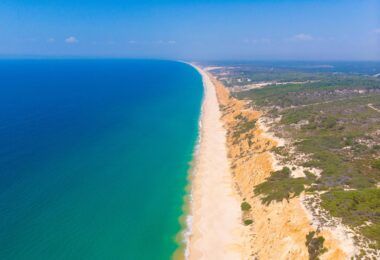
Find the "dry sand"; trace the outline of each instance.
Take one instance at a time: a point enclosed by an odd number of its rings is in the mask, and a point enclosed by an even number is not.
[[[192,221],[191,232],[186,250],[188,259],[216,259],[220,260],[225,259],[241,259],[242,231],[243,227],[241,218],[240,201],[233,185],[233,179],[230,170],[229,161],[227,157],[226,138],[226,132],[220,119],[221,115],[214,85],[206,72],[195,66],[194,66],[202,76],[204,87],[204,98],[202,110],[199,151],[195,159],[195,167],[192,179],[191,199],[192,198],[190,213]]]

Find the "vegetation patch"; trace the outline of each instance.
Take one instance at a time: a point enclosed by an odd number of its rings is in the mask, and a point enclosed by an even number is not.
[[[232,137],[235,141],[233,142],[236,142],[241,136],[242,135],[247,133],[253,129],[255,128],[257,120],[250,120],[246,117],[241,114],[238,115],[234,117],[237,121],[236,127],[234,128]]]
[[[332,190],[321,195],[322,201],[321,205],[330,212],[331,215],[342,218],[343,223],[359,228],[363,235],[372,240],[375,241],[374,247],[380,249],[380,190],[375,188],[367,188],[369,189],[353,190],[348,191],[340,190]]]
[[[338,131],[331,131],[331,133],[327,132],[323,133],[316,133],[304,139],[296,144],[299,150],[307,154],[312,154],[312,160],[304,163],[304,167],[313,167],[323,170],[321,178],[317,180],[316,184],[319,190],[324,190],[332,188],[343,188],[348,187],[356,189],[361,188],[367,188],[374,187],[376,183],[380,178],[380,169],[375,168],[371,156],[371,151],[367,148],[363,149],[361,145],[353,141],[357,137],[353,134],[343,134]],[[348,146],[349,150],[343,148]],[[372,161],[372,170],[370,167]]]
[[[380,159],[377,159],[372,162],[372,167],[376,169],[380,170]]]
[[[292,63],[267,64],[263,63],[246,63],[224,69],[219,76],[228,86],[233,86],[232,95],[239,99],[249,100],[255,108],[264,112],[272,119],[271,129],[279,136],[294,143],[290,146],[271,149],[283,163],[318,169],[318,179],[312,173],[305,173],[306,178],[291,178],[289,169],[275,172],[263,183],[254,187],[255,196],[261,195],[263,203],[267,204],[296,196],[306,188],[310,191],[326,191],[321,197],[323,207],[334,216],[342,218],[343,222],[359,231],[366,237],[376,242],[371,247],[380,248],[379,194],[380,172],[380,115],[373,107],[379,108],[380,92],[380,78],[371,76],[379,67],[345,64],[335,64],[330,68],[325,67],[303,66],[306,64]],[[314,233],[307,242],[313,248],[317,249],[309,254],[318,258],[318,247],[313,246],[314,241],[321,241]],[[249,135],[241,135],[248,127],[243,127],[237,130],[236,141]],[[242,125],[246,124],[248,120],[241,115]],[[254,87],[258,83],[265,84],[261,87]],[[307,156],[297,156],[303,153]]]
[[[307,246],[310,260],[318,260],[320,256],[326,252],[327,252],[327,248],[324,247],[324,242],[325,240],[323,236],[318,236],[318,234],[314,231],[310,231],[306,236],[306,241],[305,245]]]
[[[253,220],[249,219],[247,219],[243,221],[244,225],[247,226],[252,224],[253,222]]]
[[[288,110],[283,116],[281,120],[281,123],[286,124],[295,124],[302,120],[307,119],[308,119],[313,115],[313,111],[309,108],[306,108],[301,110],[295,109]]]
[[[247,202],[243,201],[245,202],[241,203],[241,210],[245,212],[250,210],[251,209],[251,205]]]
[[[302,106],[317,103],[324,103],[336,100],[348,99],[365,94],[369,94],[380,88],[379,79],[360,76],[343,76],[328,74],[320,75],[322,79],[315,82],[307,82],[302,84],[292,83],[281,85],[271,85],[261,88],[236,93],[235,97],[242,99],[247,99],[254,100],[257,105],[262,106],[278,106],[282,108],[294,106]],[[359,88],[362,92],[361,93],[357,91]],[[308,80],[313,80],[311,76]]]
[[[285,199],[289,200],[289,199],[299,195],[305,189],[305,185],[310,184],[310,180],[302,177],[298,178],[292,178],[290,169],[288,167],[284,167],[282,170],[276,171],[271,174],[271,176],[266,179],[266,181],[258,185],[254,189],[255,196],[262,195],[261,199],[263,204],[269,205],[273,201],[280,202]]]

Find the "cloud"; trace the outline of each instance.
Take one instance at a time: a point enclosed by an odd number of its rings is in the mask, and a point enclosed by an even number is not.
[[[51,38],[47,39],[47,42],[50,43],[54,43],[55,41],[55,39],[54,38]]]
[[[378,34],[380,34],[380,28],[377,28],[373,30],[373,33]]]
[[[71,36],[65,39],[66,44],[67,43],[70,44],[74,44],[78,42],[78,40],[73,36]]]
[[[297,34],[291,37],[290,39],[294,41],[309,41],[314,40],[313,36],[312,36],[309,34],[299,33],[301,34]]]

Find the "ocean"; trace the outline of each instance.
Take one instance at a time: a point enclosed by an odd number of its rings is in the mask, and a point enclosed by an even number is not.
[[[203,91],[201,77],[193,67],[179,62],[147,60],[99,59],[16,59],[0,61],[0,259],[50,259],[169,259],[178,246],[174,238],[181,228],[179,221],[181,215],[189,167],[197,137],[202,95]]]

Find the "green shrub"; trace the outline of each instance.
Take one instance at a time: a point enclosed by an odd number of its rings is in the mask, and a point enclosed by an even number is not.
[[[307,246],[310,260],[318,260],[320,255],[321,255],[326,252],[327,252],[327,248],[325,248],[323,244],[324,244],[325,238],[324,240],[323,236],[317,236],[316,232],[314,231],[310,231],[306,236],[306,241],[305,245]]]
[[[273,172],[270,177],[267,178],[266,181],[258,185],[254,188],[254,192],[256,196],[263,195],[262,199],[262,203],[268,205],[273,201],[281,202],[284,198],[288,200],[291,198],[299,195],[304,189],[304,185],[311,182],[305,178],[292,178],[290,175],[290,169],[285,166],[282,170]]]
[[[307,179],[313,182],[316,180],[316,176],[314,174],[307,170],[305,170],[304,173]]]
[[[281,123],[289,125],[290,124],[294,124],[304,119],[308,119],[312,117],[313,115],[312,110],[307,108],[300,110],[292,109],[286,112],[283,116],[281,120]]]
[[[372,247],[378,249],[380,249],[380,223],[375,223],[377,224],[372,224],[368,226],[363,227],[362,230],[363,235],[373,241],[374,241],[374,244],[372,244]]]
[[[238,120],[236,127],[234,128],[232,132],[233,132],[232,137],[235,139],[234,144],[242,134],[246,134],[247,133],[251,130],[255,128],[257,120],[253,120],[249,121],[247,117],[246,117],[241,114],[238,115],[234,117],[236,118],[234,119]]]
[[[280,155],[285,156],[287,155],[286,151],[283,150],[285,150],[283,146],[279,147],[272,147],[271,150],[273,152],[276,154]]]
[[[376,159],[378,160],[374,160],[372,163],[372,167],[376,169],[380,170],[380,159]]]
[[[253,220],[249,219],[247,219],[243,221],[244,225],[246,225],[247,226],[252,224],[253,222]]]
[[[335,127],[337,123],[337,119],[336,118],[332,116],[328,116],[328,117],[322,119],[321,123],[321,127],[323,128],[327,128],[330,129]]]
[[[251,209],[251,205],[248,203],[244,201],[245,202],[241,203],[241,210],[244,211],[249,211]]]

